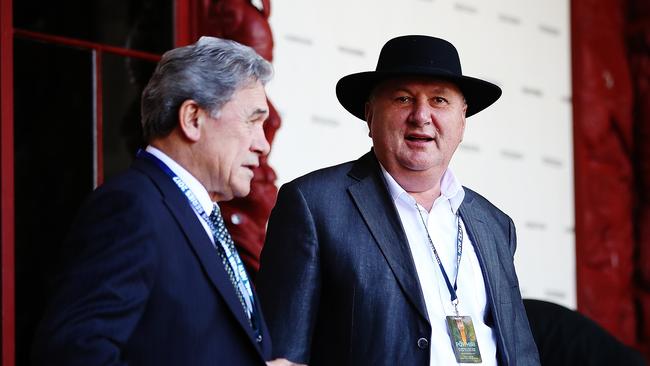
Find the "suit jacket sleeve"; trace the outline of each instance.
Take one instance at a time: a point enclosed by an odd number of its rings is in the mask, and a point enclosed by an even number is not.
[[[124,361],[122,356],[123,348],[141,316],[154,280],[156,257],[154,250],[155,233],[153,220],[142,219],[150,217],[152,208],[135,194],[121,191],[101,192],[95,194],[81,212],[64,248],[66,262],[50,305],[37,333],[33,349],[33,364],[62,365],[122,365]]]
[[[291,182],[280,189],[276,205],[271,213],[265,245],[261,257],[260,271],[258,275],[257,290],[266,320],[269,327],[273,343],[273,356],[286,358],[292,361],[305,364],[309,362],[313,327],[320,298],[321,278],[317,230],[307,203],[300,189]]]
[[[534,341],[518,285],[518,280],[516,298],[512,300],[516,302],[516,314],[514,331],[517,362],[517,365],[530,366],[536,366],[540,365],[538,349]],[[511,254],[513,259],[517,247],[516,230],[513,221],[509,218],[509,242]]]

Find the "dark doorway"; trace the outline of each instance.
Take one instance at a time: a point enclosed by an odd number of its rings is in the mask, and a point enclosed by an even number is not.
[[[50,284],[57,271],[59,249],[79,207],[85,198],[104,177],[110,177],[128,166],[140,142],[139,115],[139,95],[155,65],[154,61],[99,51],[91,46],[77,46],[64,40],[76,40],[91,44],[141,51],[159,55],[173,47],[174,4],[172,0],[153,1],[149,0],[118,2],[108,0],[92,1],[71,0],[56,2],[38,0],[14,2],[14,26],[17,31],[14,43],[14,115],[15,187],[16,365],[28,365],[31,340],[47,302]],[[40,35],[63,37],[61,42],[43,37],[31,36],[32,32]]]

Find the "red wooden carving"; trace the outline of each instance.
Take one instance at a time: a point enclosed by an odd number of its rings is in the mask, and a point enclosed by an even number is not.
[[[650,357],[650,3],[646,0],[630,0],[628,4],[628,16],[627,41],[633,85],[635,93],[635,105],[634,109],[636,153],[635,157],[638,188],[637,224],[638,254],[637,260],[638,278],[638,296],[640,313],[639,317],[641,334],[640,339],[643,344],[646,356]]]
[[[266,59],[272,62],[273,40],[268,18],[270,14],[270,0],[202,0],[198,5],[198,12],[196,16],[196,38],[201,35],[210,35],[233,40],[250,46]],[[275,173],[268,163],[266,158],[262,158],[254,176],[249,196],[221,204],[226,224],[253,279],[259,268],[259,257],[265,239],[266,225],[277,195],[276,178]],[[269,100],[270,115],[264,126],[265,134],[271,144],[275,134],[281,123],[278,113]]]
[[[637,318],[634,302],[634,228],[635,180],[632,156],[634,150],[633,127],[633,94],[626,49],[624,2],[617,0],[572,0],[572,27],[575,173],[577,284],[578,309],[602,325],[628,346],[636,343]]]

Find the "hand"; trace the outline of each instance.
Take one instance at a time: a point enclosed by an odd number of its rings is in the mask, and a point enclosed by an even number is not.
[[[294,363],[286,359],[282,358],[283,359],[275,359],[271,361],[266,362],[266,366],[308,366],[303,364]]]

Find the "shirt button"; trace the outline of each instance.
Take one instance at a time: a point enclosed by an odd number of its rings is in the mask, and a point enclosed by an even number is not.
[[[417,346],[421,349],[427,349],[429,344],[428,340],[425,338],[419,338],[417,342]]]

